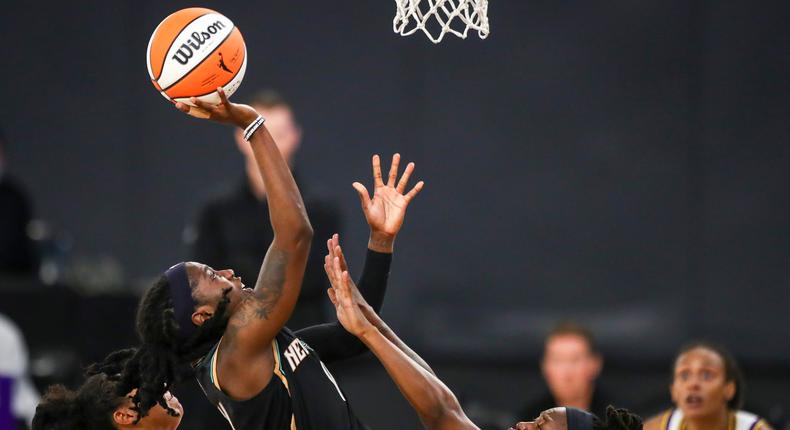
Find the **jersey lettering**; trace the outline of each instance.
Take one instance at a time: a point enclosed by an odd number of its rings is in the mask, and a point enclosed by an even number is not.
[[[286,358],[288,362],[292,372],[297,368],[308,354],[307,350],[299,339],[294,339],[291,343],[286,349],[283,354]]]

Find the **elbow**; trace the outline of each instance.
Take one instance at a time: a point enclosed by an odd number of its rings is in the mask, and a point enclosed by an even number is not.
[[[292,252],[308,253],[311,246],[313,235],[313,230],[308,221],[285,231],[275,232],[273,243],[276,243],[278,248],[290,250]]]
[[[310,220],[305,219],[305,221],[302,226],[298,230],[296,234],[298,242],[306,242],[308,249],[310,245],[314,236],[314,231],[309,221]]]
[[[314,231],[309,221],[305,218],[304,222],[299,225],[296,229],[294,229],[292,237],[290,239],[296,249],[303,249],[309,251],[314,235]]]

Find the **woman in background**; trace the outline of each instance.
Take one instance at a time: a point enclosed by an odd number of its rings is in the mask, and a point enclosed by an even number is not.
[[[735,359],[724,348],[705,342],[695,342],[681,349],[675,359],[670,393],[675,407],[645,422],[645,430],[771,430],[770,426],[761,418],[751,413],[740,410],[743,403],[743,380]]]

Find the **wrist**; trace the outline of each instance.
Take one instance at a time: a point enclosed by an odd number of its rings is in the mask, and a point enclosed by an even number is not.
[[[369,249],[377,252],[386,253],[392,253],[394,248],[394,241],[396,236],[380,232],[375,231],[371,231],[368,244]]]
[[[253,110],[243,112],[235,122],[235,125],[244,130],[250,125],[258,118],[259,114]]]

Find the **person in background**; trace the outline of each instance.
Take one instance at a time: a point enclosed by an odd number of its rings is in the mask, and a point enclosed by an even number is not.
[[[533,416],[541,411],[557,407],[572,407],[591,412],[601,417],[606,416],[606,408],[610,401],[600,387],[597,381],[603,366],[603,360],[592,334],[588,329],[574,322],[567,321],[559,324],[551,330],[545,340],[543,356],[541,362],[541,371],[546,383],[546,388],[543,393],[526,404],[520,411],[518,416],[525,417]]]
[[[37,268],[37,259],[35,255],[33,243],[27,233],[27,228],[32,218],[32,211],[28,196],[22,188],[8,173],[6,169],[6,157],[5,150],[8,142],[0,128],[0,274],[13,275],[34,275]]]
[[[249,143],[244,140],[242,130],[235,130],[234,135],[237,147],[244,158],[244,173],[231,188],[209,200],[199,210],[194,227],[188,230],[194,232],[192,245],[190,258],[195,261],[201,261],[213,267],[233,267],[236,274],[252,283],[257,279],[261,261],[265,255],[274,233],[270,224],[267,200],[267,191]],[[305,205],[316,237],[327,237],[334,233],[341,233],[339,211],[327,201],[309,196],[298,176],[298,169],[294,170],[294,158],[301,144],[302,132],[290,103],[274,90],[264,90],[251,98],[248,103],[266,119],[266,126],[285,160],[291,168],[304,197]],[[287,324],[293,331],[328,321],[323,295],[328,286],[322,270],[322,253],[314,248],[310,253],[298,304]]]
[[[741,410],[744,398],[744,382],[736,361],[728,351],[721,347],[711,343],[698,341],[690,344],[680,350],[674,361],[670,394],[675,407],[645,422],[645,430],[771,430],[770,425],[762,418],[752,413]]]

